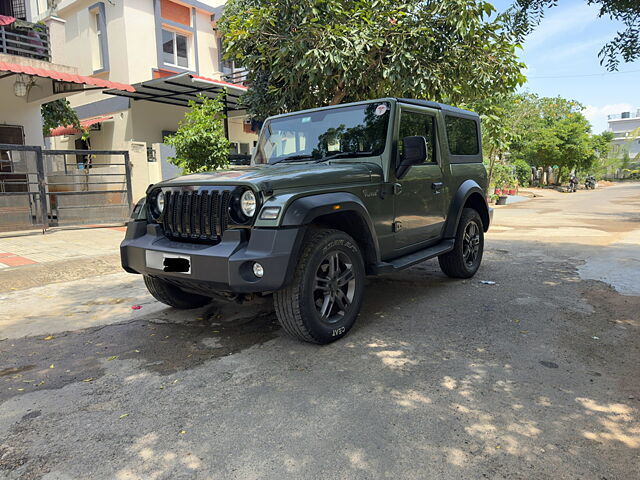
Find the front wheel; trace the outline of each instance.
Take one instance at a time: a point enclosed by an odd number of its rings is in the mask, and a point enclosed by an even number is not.
[[[462,213],[459,223],[457,231],[453,250],[438,257],[440,268],[447,276],[454,278],[469,278],[476,274],[482,260],[484,243],[484,234],[482,221],[479,214],[475,209],[465,208]]]
[[[274,293],[274,304],[277,316],[284,330],[292,337],[312,343],[327,344],[339,339],[347,334],[355,322],[361,306],[364,290],[365,270],[361,252],[356,242],[348,235],[340,231],[328,229],[313,229],[307,234],[292,281],[289,286]]]
[[[159,278],[144,275],[143,277],[146,286],[151,295],[159,301],[165,304],[178,309],[194,309],[209,304],[212,300],[211,298],[183,291],[179,288]]]

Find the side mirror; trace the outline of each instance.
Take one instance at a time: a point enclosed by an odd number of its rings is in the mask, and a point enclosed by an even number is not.
[[[427,141],[425,137],[421,136],[409,136],[403,138],[403,153],[400,166],[403,167],[408,167],[422,163],[427,160]]]

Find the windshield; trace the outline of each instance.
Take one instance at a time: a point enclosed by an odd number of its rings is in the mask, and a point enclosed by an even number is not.
[[[308,113],[273,119],[264,123],[254,159],[254,164],[321,160],[328,157],[371,156],[379,155],[384,151],[390,112],[390,104],[386,102],[340,107]]]

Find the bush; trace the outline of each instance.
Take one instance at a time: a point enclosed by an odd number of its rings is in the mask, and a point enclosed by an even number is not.
[[[202,172],[227,167],[230,145],[225,135],[223,122],[225,118],[224,112],[223,97],[227,92],[223,92],[213,100],[203,95],[199,95],[200,104],[193,100],[189,101],[190,111],[185,114],[185,118],[180,122],[178,130],[174,135],[165,138],[165,143],[173,146],[177,152],[175,158],[170,158],[169,161],[182,169],[183,174]]]
[[[518,159],[512,162],[512,163],[515,168],[515,175],[517,179],[519,185],[524,186],[530,186],[531,171],[531,167],[524,159]]]
[[[512,166],[503,164],[495,163],[493,173],[493,179],[492,179],[494,187],[502,188],[516,186],[517,180],[514,174],[514,169]]]

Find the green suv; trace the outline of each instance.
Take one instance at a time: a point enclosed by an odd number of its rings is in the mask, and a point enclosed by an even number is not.
[[[357,318],[364,296],[365,276],[395,272],[436,256],[443,272],[453,278],[469,278],[477,272],[483,255],[483,235],[489,227],[492,211],[486,204],[487,174],[482,162],[479,116],[475,113],[428,101],[394,98],[386,98],[273,116],[265,121],[250,166],[180,177],[150,186],[144,199],[137,204],[120,249],[124,270],[142,275],[151,294],[162,303],[181,309],[200,307],[221,295],[239,300],[272,292],[277,316],[285,331],[300,340],[323,344],[345,336]]]

